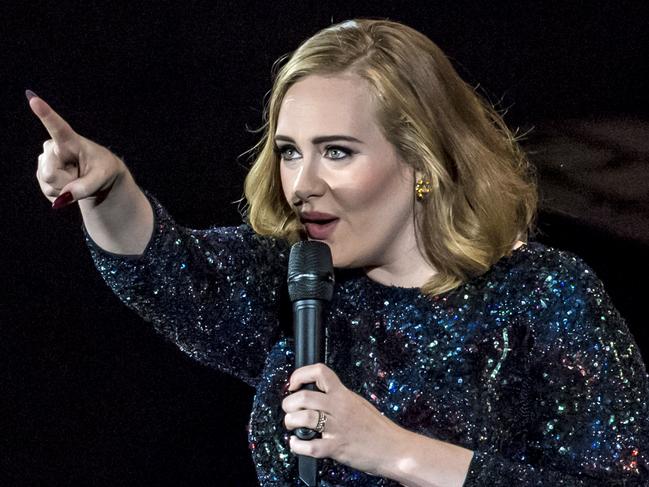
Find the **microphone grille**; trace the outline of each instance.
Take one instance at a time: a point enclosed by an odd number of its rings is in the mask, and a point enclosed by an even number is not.
[[[331,251],[328,245],[319,241],[299,241],[291,247],[288,265],[288,290],[291,301],[306,299],[316,299],[329,301],[333,294],[334,277]]]

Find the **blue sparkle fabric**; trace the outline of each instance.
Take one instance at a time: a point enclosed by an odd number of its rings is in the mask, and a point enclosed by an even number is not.
[[[532,241],[499,260],[488,272],[432,299],[414,289],[390,287],[372,281],[359,271],[337,271],[335,293],[325,317],[328,329],[327,362],[347,387],[365,398],[390,419],[406,429],[475,451],[465,486],[562,485],[649,485],[648,377],[634,340],[596,275],[579,257]],[[177,225],[155,198],[147,193],[154,209],[156,228],[142,256],[120,256],[103,251],[85,234],[90,252],[99,271],[117,296],[189,356],[206,365],[240,378],[256,390],[249,428],[249,444],[261,486],[299,486],[295,457],[289,451],[281,404],[294,359],[285,284],[288,250],[287,243],[256,235],[247,225],[194,230]],[[400,486],[390,479],[371,476],[326,458],[319,461],[320,486]]]

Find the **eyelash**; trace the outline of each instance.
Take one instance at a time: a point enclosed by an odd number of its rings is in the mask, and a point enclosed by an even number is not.
[[[332,160],[342,160],[349,156],[354,152],[349,149],[341,146],[334,145],[330,145],[325,147],[325,152],[332,150],[340,151],[345,156],[336,158],[332,158]],[[284,158],[284,152],[290,149],[298,152],[293,145],[287,144],[289,145],[275,146],[274,152],[279,155],[281,159],[286,160],[292,160]]]

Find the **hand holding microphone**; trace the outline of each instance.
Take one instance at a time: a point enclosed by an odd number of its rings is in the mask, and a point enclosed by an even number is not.
[[[330,301],[333,294],[334,277],[331,251],[327,244],[317,241],[302,241],[294,244],[290,251],[288,270],[288,292],[293,305],[293,324],[295,344],[295,369],[308,365],[325,362],[326,356],[325,332],[322,317],[325,302]],[[305,485],[316,486],[316,458],[299,456],[299,474]],[[302,427],[295,430],[296,437],[306,441],[316,437],[317,431]],[[325,417],[321,411],[316,428],[324,426]],[[316,390],[314,383],[304,385],[304,389]]]

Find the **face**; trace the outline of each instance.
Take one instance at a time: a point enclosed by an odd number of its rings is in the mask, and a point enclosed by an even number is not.
[[[313,75],[300,80],[289,89],[280,107],[275,142],[281,155],[280,170],[283,191],[286,199],[299,215],[311,239],[324,241],[330,246],[335,266],[373,268],[393,265],[416,248],[413,215],[414,187],[414,171],[400,160],[395,149],[383,135],[375,119],[373,102],[367,82],[358,76],[349,74],[326,77]]]

